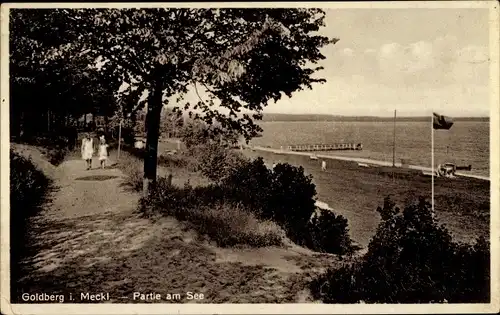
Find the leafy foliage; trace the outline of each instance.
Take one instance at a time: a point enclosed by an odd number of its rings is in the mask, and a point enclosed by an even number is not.
[[[172,108],[168,107],[162,110],[161,116],[161,120],[160,133],[163,135],[170,137],[179,137],[180,133],[182,129],[183,131],[185,118],[180,114],[182,113],[178,111],[174,111]]]
[[[215,182],[219,183],[229,176],[239,168],[244,165],[247,161],[240,153],[224,148],[217,144],[211,143],[205,145],[201,145],[191,148],[189,154],[198,157],[195,161],[193,158],[193,163],[196,163],[195,167],[204,176]]]
[[[178,155],[160,155],[158,158],[158,164],[165,167],[186,168],[190,167],[190,161],[189,161],[183,157]]]
[[[319,215],[314,215],[308,223],[306,227],[305,238],[304,242],[307,247],[316,251],[321,252],[340,254],[349,254],[353,252],[355,248],[349,235],[348,224],[347,219],[340,215],[336,215],[331,211],[321,209],[319,211]]]
[[[57,99],[57,113],[68,110],[73,115],[91,109],[111,115],[118,110],[121,115],[135,111],[147,102],[148,112],[146,127],[148,133],[145,177],[152,180],[156,179],[156,161],[160,114],[164,104],[175,101],[173,111],[186,111],[195,119],[201,120],[214,127],[213,133],[234,131],[248,140],[263,130],[253,121],[262,117],[261,111],[271,100],[278,101],[283,94],[291,97],[294,92],[325,81],[313,76],[322,67],[310,67],[325,58],[319,50],[324,46],[338,41],[314,34],[324,25],[324,12],[318,9],[193,9],[161,8],[134,9],[47,9],[13,10],[11,22],[11,72],[17,103],[36,104],[33,98],[24,100],[22,91],[46,92],[46,99]],[[184,99],[189,91],[194,91],[200,100],[192,104]],[[115,102],[116,93],[123,82],[129,85],[118,93],[128,101]],[[26,110],[22,108],[14,117],[20,118]],[[39,97],[40,93],[25,93]],[[52,106],[48,101],[44,108]]]
[[[77,45],[70,41],[78,38],[74,36],[79,27],[71,20],[70,10],[26,9],[12,9],[10,13],[10,67],[11,81],[10,85],[11,107],[11,129],[13,135],[18,135],[21,131],[28,134],[37,133],[44,130],[48,118],[41,119],[50,109],[53,125],[67,122],[68,117],[76,118],[86,113],[92,112],[103,115],[111,115],[115,107],[114,93],[121,83],[118,78],[104,77],[95,68],[96,56],[92,53],[87,44]]]
[[[427,303],[431,302],[468,303],[488,303],[490,296],[489,289],[490,255],[488,242],[483,238],[478,239],[475,245],[462,244],[453,242],[449,233],[444,227],[437,224],[429,204],[423,198],[406,206],[402,212],[390,199],[386,197],[383,207],[377,209],[383,218],[375,235],[370,242],[367,254],[359,261],[328,272],[312,282],[311,286],[314,296],[328,303],[355,303],[361,301],[369,303]]]
[[[227,197],[242,203],[254,212],[261,218],[274,221],[284,228],[289,238],[298,243],[305,243],[308,222],[315,210],[315,203],[314,199],[316,192],[311,176],[305,176],[303,168],[293,166],[289,164],[279,164],[271,171],[265,165],[261,157],[244,164],[222,181],[222,185],[227,193]]]
[[[269,170],[265,165],[263,159],[260,157],[252,161],[243,165],[224,180],[221,185],[224,189],[229,192],[231,199],[240,201],[252,211],[256,213],[261,217],[268,219],[272,219],[272,215],[265,215],[264,212],[270,199],[272,178],[271,172]]]
[[[50,187],[51,182],[41,171],[36,168],[32,162],[28,159],[11,150],[10,155],[10,166],[11,170],[10,175],[10,191],[11,219],[18,223],[17,218],[24,220],[36,214],[39,210],[39,206],[43,205],[48,200],[47,197],[48,188]]]
[[[224,148],[236,146],[238,139],[238,134],[230,130],[216,131],[218,124],[208,125],[205,123],[199,122],[189,119],[189,122],[181,128],[179,134],[183,142],[186,146],[188,150],[201,145],[212,144],[216,144]]]
[[[50,201],[50,194],[52,187],[52,181],[43,174],[40,170],[36,168],[32,161],[11,150],[10,155],[10,230],[11,247],[10,250],[12,284],[15,292],[16,285],[15,282],[22,276],[21,271],[21,262],[27,255],[31,242],[29,230],[31,219],[38,215],[43,205]]]
[[[305,227],[315,210],[315,200],[316,190],[315,186],[312,182],[312,175],[305,176],[303,167],[296,167],[287,163],[276,165],[273,170],[272,175],[270,198],[267,209],[273,209],[265,214],[284,226],[291,238],[295,239],[300,238],[303,232],[303,227]]]

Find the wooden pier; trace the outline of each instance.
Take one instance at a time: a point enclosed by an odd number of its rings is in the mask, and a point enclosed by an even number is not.
[[[287,147],[288,151],[304,152],[309,151],[327,151],[350,150],[362,150],[362,144],[360,143],[338,143],[336,144],[328,144],[306,145],[291,145]]]

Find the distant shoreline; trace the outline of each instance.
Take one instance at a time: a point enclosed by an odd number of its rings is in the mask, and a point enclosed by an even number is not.
[[[370,116],[351,116],[312,114],[284,114],[271,113],[263,115],[262,122],[308,122],[312,121],[317,122],[391,122],[395,119],[392,117]],[[396,122],[423,122],[430,121],[430,117],[424,116],[402,116],[400,117],[396,117]],[[451,116],[454,121],[486,122],[490,122],[490,117],[455,117]]]

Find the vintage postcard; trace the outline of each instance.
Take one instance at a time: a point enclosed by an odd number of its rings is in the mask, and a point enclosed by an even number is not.
[[[1,310],[2,314],[247,314],[426,313],[496,313],[500,311],[499,268],[499,6],[497,1],[349,2],[10,3],[1,6]]]

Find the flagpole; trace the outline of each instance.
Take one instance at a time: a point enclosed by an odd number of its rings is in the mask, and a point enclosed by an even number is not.
[[[120,117],[119,126],[118,143],[118,150],[117,155],[117,159],[118,161],[120,157],[121,145],[121,140],[122,122],[123,118]]]
[[[395,167],[395,154],[396,136],[396,110],[394,110],[394,114],[393,131],[393,153],[392,166]]]
[[[433,213],[434,211],[434,171],[435,173],[434,164],[434,130],[433,123],[434,119],[434,115],[432,112],[431,117],[431,157],[432,163],[431,161],[432,168],[432,172],[431,170],[432,175],[431,194],[431,206]]]

